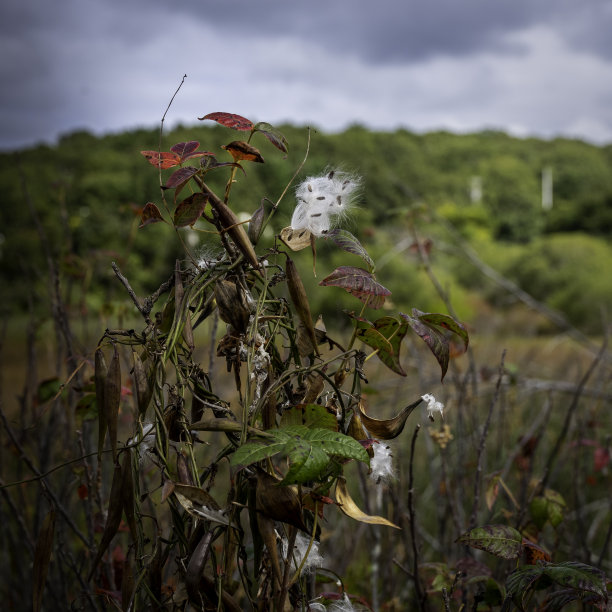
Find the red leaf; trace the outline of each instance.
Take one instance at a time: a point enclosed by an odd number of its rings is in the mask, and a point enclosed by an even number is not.
[[[202,214],[206,205],[207,199],[202,193],[196,192],[181,202],[176,208],[174,216],[174,225],[177,227],[193,226]]]
[[[340,266],[318,284],[322,286],[335,286],[343,288],[350,293],[372,308],[377,309],[383,306],[386,297],[392,294],[391,292],[375,280],[374,276],[369,272],[361,268],[350,266]]]
[[[172,152],[145,151],[144,151],[140,153],[153,165],[162,169],[170,168],[180,164],[181,158],[176,153]]]
[[[88,495],[88,487],[84,484],[82,484],[78,487],[77,492],[79,499],[83,500],[87,499]]]
[[[599,447],[595,449],[594,456],[594,469],[596,472],[604,469],[610,462],[610,455],[609,450],[603,447]]]
[[[141,228],[151,224],[159,222],[163,222],[163,218],[158,208],[154,203],[148,202],[143,209],[141,215],[141,223],[139,227]]]
[[[213,120],[226,127],[242,131],[250,131],[253,127],[253,123],[249,120],[239,115],[223,112],[214,112],[197,119],[202,120]]]
[[[187,166],[177,170],[170,176],[166,182],[165,187],[169,189],[177,187],[185,183],[190,179],[198,172],[198,168],[191,166]]]

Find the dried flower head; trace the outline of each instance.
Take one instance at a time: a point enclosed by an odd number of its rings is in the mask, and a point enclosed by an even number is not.
[[[356,191],[361,183],[361,178],[339,171],[332,171],[324,175],[316,177],[309,177],[299,185],[296,191],[296,198],[298,202],[291,220],[291,226],[293,230],[306,229],[315,236],[320,237],[332,228],[339,218],[345,215],[353,204]]]
[[[433,395],[429,394],[426,394],[421,397],[427,403],[427,407],[428,415],[429,419],[433,421],[434,419],[433,413],[438,411],[443,419],[443,414],[444,406],[442,402],[437,401]]]

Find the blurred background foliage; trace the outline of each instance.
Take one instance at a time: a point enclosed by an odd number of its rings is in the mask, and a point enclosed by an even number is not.
[[[378,265],[378,280],[394,289],[393,305],[398,311],[417,304],[422,311],[445,310],[414,253],[414,238],[428,239],[432,264],[452,299],[459,316],[469,321],[490,304],[501,310],[512,307],[512,299],[484,278],[480,270],[464,258],[453,235],[471,246],[482,260],[551,308],[561,310],[571,323],[589,334],[602,331],[601,309],[612,303],[612,245],[612,146],[600,147],[576,140],[517,139],[496,131],[462,135],[448,133],[374,132],[357,125],[335,135],[312,130],[310,152],[300,177],[317,174],[340,163],[341,169],[364,176],[360,204],[343,225],[360,239]],[[158,173],[138,152],[159,147],[159,131],[143,129],[98,137],[83,131],[67,134],[54,146],[43,146],[0,155],[0,178],[3,189],[3,205],[0,209],[0,282],[12,291],[4,292],[3,311],[13,314],[37,307],[47,294],[48,273],[43,245],[33,214],[34,209],[67,283],[63,286],[83,314],[115,309],[127,300],[109,265],[115,259],[140,295],[151,292],[169,275],[175,258],[185,256],[179,240],[169,239],[167,229],[158,224],[139,229],[139,211],[148,200],[161,205]],[[308,137],[307,127],[278,126],[290,143],[289,155],[283,157],[259,134],[252,141],[260,149],[267,163],[245,165],[249,181],[237,180],[231,199],[232,208],[247,219],[265,197],[276,201],[305,155]],[[221,126],[179,126],[163,135],[162,151],[181,141],[198,140],[224,162],[229,155],[219,147],[242,136]],[[312,273],[312,257],[297,257],[309,289],[342,262],[361,266],[361,262],[318,240],[317,278]],[[338,308],[355,308],[351,298],[339,289],[313,292],[313,311],[324,313],[329,325],[344,326],[348,321]],[[186,230],[185,237],[198,257],[214,254],[215,236]],[[272,225],[276,233],[288,224],[295,204],[291,189],[283,200]],[[552,174],[554,201],[550,209],[542,207],[542,172]],[[228,173],[218,170],[209,183],[222,194]]]

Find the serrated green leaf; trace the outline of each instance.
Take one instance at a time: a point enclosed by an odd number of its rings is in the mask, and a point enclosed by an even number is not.
[[[521,554],[522,548],[522,535],[515,529],[506,525],[486,525],[482,527],[477,527],[467,532],[456,540],[469,546],[483,550],[503,559],[515,559]]]
[[[284,448],[290,464],[289,470],[280,484],[284,485],[304,483],[310,480],[315,480],[330,461],[328,454],[322,449],[306,440],[298,439],[289,441]]]
[[[238,448],[231,457],[230,461],[230,465],[235,466],[239,465],[246,466],[274,455],[282,451],[287,441],[287,437],[281,439],[277,439],[271,442],[255,440],[247,442]]]
[[[377,355],[382,362],[393,371],[399,375],[406,376],[405,372],[401,366],[399,354],[402,340],[407,332],[408,324],[390,316],[385,316],[378,319],[373,323],[360,318],[355,317],[357,328],[357,337],[363,342],[377,351]]]
[[[520,610],[525,610],[525,600],[538,581],[542,576],[544,568],[539,566],[526,566],[511,573],[506,580],[506,590]]]
[[[369,464],[369,457],[364,447],[357,441],[351,437],[338,432],[335,432],[324,429],[307,429],[304,437],[313,444],[316,444],[329,455],[333,455],[349,459],[354,459]]]
[[[578,562],[569,561],[556,564],[550,564],[546,565],[544,571],[545,575],[555,582],[563,586],[573,588],[582,591],[588,591],[596,594],[602,597],[606,597],[606,576],[602,571],[595,567]]]

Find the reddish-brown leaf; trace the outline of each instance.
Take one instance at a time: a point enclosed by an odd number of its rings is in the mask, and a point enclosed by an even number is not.
[[[189,180],[198,172],[198,168],[191,166],[187,166],[179,169],[172,173],[172,175],[166,180],[165,188],[170,189],[175,188],[185,183]]]
[[[340,266],[318,284],[322,286],[335,286],[343,288],[373,309],[378,309],[384,304],[385,298],[392,294],[391,292],[378,282],[371,273],[361,268],[350,266]]]
[[[162,152],[146,150],[140,153],[153,165],[162,169],[170,168],[179,165],[181,161],[180,156],[173,152]]]
[[[264,163],[264,159],[258,149],[243,141],[234,141],[221,147],[223,149],[229,152],[235,161],[241,161],[243,160]]]
[[[178,227],[193,226],[202,214],[206,205],[207,199],[202,193],[196,192],[181,202],[176,208],[173,221],[175,226]]]
[[[142,210],[141,215],[141,223],[139,227],[142,228],[146,226],[154,223],[163,222],[163,218],[158,208],[154,203],[148,202]]]
[[[197,119],[201,120],[212,120],[226,127],[241,131],[248,131],[253,128],[253,124],[250,120],[239,115],[225,112],[214,112]]]
[[[284,153],[288,153],[288,142],[283,134],[271,125],[268,123],[260,122],[255,125],[253,129],[261,133],[277,148]]]
[[[171,147],[171,151],[175,153],[182,159],[191,154],[198,149],[200,143],[197,141],[190,141],[188,142],[182,142],[178,143]]]

